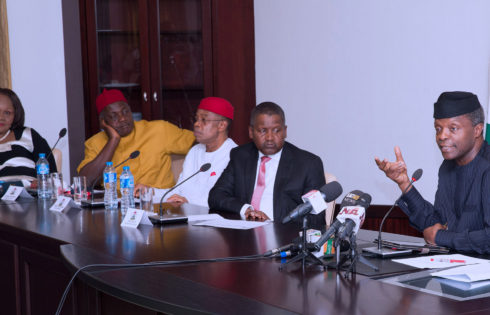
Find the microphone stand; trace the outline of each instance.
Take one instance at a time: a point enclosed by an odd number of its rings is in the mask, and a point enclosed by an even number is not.
[[[349,276],[349,274],[354,274],[356,271],[356,266],[357,262],[359,262],[371,268],[375,271],[379,271],[379,268],[373,264],[364,257],[360,255],[357,249],[356,238],[356,234],[352,232],[349,238],[349,239],[351,250],[350,254],[347,257],[342,263],[343,264],[346,260],[350,259],[351,260],[351,264],[350,265],[346,271],[345,276],[346,280]],[[337,269],[338,269],[342,266],[337,265]],[[339,251],[340,249],[340,244],[339,246]]]
[[[407,251],[403,251],[401,250],[397,252],[392,250],[383,250],[382,245],[382,229],[385,221],[394,208],[398,203],[403,195],[414,185],[412,184],[421,178],[422,174],[422,169],[417,169],[413,174],[411,180],[409,184],[402,192],[402,193],[392,206],[387,212],[384,216],[381,222],[378,234],[378,242],[377,247],[373,247],[365,248],[363,250],[370,253],[378,255],[382,257],[389,256],[391,257],[399,255],[403,255],[407,253]]]
[[[286,266],[292,263],[296,262],[300,260],[302,261],[302,267],[304,273],[305,267],[308,262],[314,265],[321,265],[325,271],[326,265],[321,260],[311,253],[307,245],[306,235],[308,224],[308,220],[307,215],[303,215],[303,220],[302,234],[301,243],[301,248],[298,254],[294,258],[279,266],[279,270],[283,270]]]
[[[64,128],[60,130],[58,139],[57,140],[54,145],[51,149],[50,152],[46,158],[46,160],[52,155],[53,151],[60,139],[64,137],[65,136],[67,131],[66,128]]]
[[[163,201],[166,196],[172,191],[193,177],[201,172],[205,172],[206,171],[211,167],[211,163],[207,163],[203,165],[202,165],[200,169],[196,172],[184,180],[168,190],[161,198],[159,204],[159,214],[157,215],[148,216],[149,220],[155,225],[161,225],[166,221],[168,221],[168,217],[166,217],[163,213]]]

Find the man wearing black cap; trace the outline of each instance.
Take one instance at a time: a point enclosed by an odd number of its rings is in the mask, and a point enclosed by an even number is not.
[[[408,216],[412,225],[423,232],[425,240],[429,243],[435,244],[466,252],[490,253],[490,146],[484,141],[483,136],[484,113],[476,95],[466,92],[443,92],[434,105],[434,123],[436,134],[436,141],[444,158],[439,170],[439,180],[434,205],[424,200],[415,187],[411,187],[405,192],[409,186],[410,180],[407,174],[407,169],[399,148],[395,147],[396,162],[391,162],[374,158],[378,166],[390,179],[396,182],[404,194],[398,204]]]

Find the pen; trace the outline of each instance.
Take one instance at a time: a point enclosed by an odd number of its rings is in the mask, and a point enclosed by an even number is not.
[[[466,260],[451,259],[443,258],[437,259],[431,258],[430,261],[432,262],[436,261],[434,262],[440,262],[457,263],[466,263]]]

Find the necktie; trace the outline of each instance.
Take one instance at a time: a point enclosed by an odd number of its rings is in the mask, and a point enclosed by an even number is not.
[[[260,164],[258,177],[256,186],[253,193],[251,204],[255,210],[260,210],[260,203],[263,193],[265,189],[265,172],[266,170],[265,165],[269,160],[270,162],[271,158],[267,156],[262,156],[261,158],[261,162]]]

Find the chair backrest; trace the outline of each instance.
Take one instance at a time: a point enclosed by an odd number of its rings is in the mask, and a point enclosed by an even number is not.
[[[58,173],[61,172],[62,168],[62,152],[58,148],[54,148],[52,151],[52,153],[56,163],[57,171]]]
[[[333,220],[333,216],[335,211],[335,201],[333,201],[328,203],[327,204],[327,208],[325,211],[325,218],[327,227],[330,226]],[[329,183],[337,180],[337,179],[334,175],[327,172],[325,172],[325,177],[326,183]]]
[[[173,174],[175,182],[177,182],[178,179],[181,172],[182,172],[184,159],[185,159],[185,155],[183,155],[171,154],[171,170]]]

